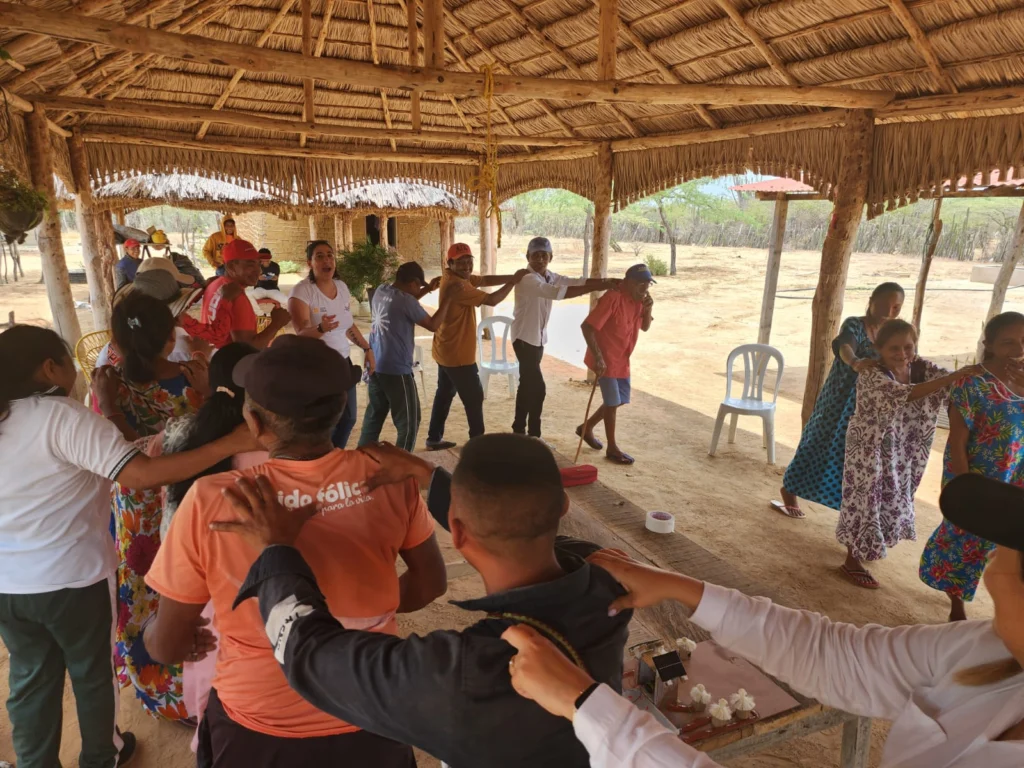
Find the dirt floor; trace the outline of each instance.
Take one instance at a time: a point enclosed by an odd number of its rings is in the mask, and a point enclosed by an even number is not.
[[[632,361],[634,401],[620,413],[620,444],[638,459],[634,467],[616,467],[585,447],[583,457],[599,466],[601,480],[646,508],[668,510],[676,516],[677,530],[764,582],[788,604],[822,612],[837,620],[888,625],[943,622],[948,611],[945,597],[922,584],[917,577],[918,560],[925,541],[941,518],[936,505],[946,432],[938,432],[929,469],[917,495],[918,541],[902,543],[873,569],[884,588],[870,593],[848,584],[837,574],[844,552],[834,539],[836,512],[806,503],[807,519],[792,521],[768,509],[800,435],[800,408],[810,332],[810,309],[820,255],[812,252],[786,252],[783,256],[771,343],[785,355],[786,363],[777,417],[778,465],[768,466],[757,421],[741,420],[735,445],[723,438],[716,458],[707,455],[714,418],[725,389],[725,359],[732,347],[757,340],[766,253],[755,249],[680,248],[677,276],[660,278],[651,291],[655,299],[653,329],[641,337]],[[990,295],[989,286],[969,282],[971,264],[939,261],[933,265],[924,314],[921,353],[952,365],[955,357],[962,366],[973,355]],[[581,421],[589,393],[575,351],[564,353],[569,362],[549,356],[544,363],[548,388],[543,435],[555,449],[570,455],[576,450],[575,426]],[[121,700],[122,726],[136,732],[140,741],[139,768],[191,765],[188,731],[144,716],[127,690]],[[910,315],[919,257],[854,254],[845,299],[845,315],[862,314],[872,287],[890,279],[908,289],[905,316]],[[813,768],[838,764],[840,734],[835,731],[796,741],[730,765]],[[24,247],[26,280],[0,287],[0,317],[14,309],[19,322],[47,323],[49,312],[34,250]],[[473,617],[443,601],[402,619],[403,631],[416,632],[468,623]],[[506,382],[494,378],[484,410],[490,430],[508,430],[513,415]],[[586,298],[560,309],[552,331],[572,337],[551,346],[573,348]],[[582,266],[582,241],[555,239],[555,271],[578,275]],[[506,237],[499,252],[499,272],[508,273],[524,265],[525,237]],[[62,764],[75,765],[78,738],[73,703],[68,691]],[[478,593],[481,583],[464,566],[452,568],[449,598]],[[448,437],[465,440],[466,421],[456,403],[449,420]],[[637,258],[631,250],[613,254],[609,274],[620,275]],[[968,612],[975,617],[991,617],[991,601],[983,588]],[[0,758],[12,759],[9,723],[0,720]],[[886,726],[876,725],[871,765],[877,765]],[[428,361],[424,407],[429,411],[436,375]],[[1010,290],[1005,308],[1024,310],[1021,292]],[[67,237],[70,265],[81,261],[75,236]],[[651,253],[668,260],[668,246],[646,245],[640,258]],[[84,332],[92,325],[88,309],[79,312]],[[72,286],[76,299],[87,299],[86,286]],[[459,554],[446,546],[446,560],[457,565]],[[281,283],[290,287],[299,276],[285,275]],[[6,675],[1,674],[0,699],[6,695]],[[429,362],[429,341],[419,341]]]

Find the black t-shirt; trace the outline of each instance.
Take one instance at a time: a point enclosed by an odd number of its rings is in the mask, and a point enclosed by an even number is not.
[[[280,267],[276,262],[272,261],[265,266],[261,266],[261,277],[256,287],[269,290],[274,290],[278,289],[278,283],[280,272]]]

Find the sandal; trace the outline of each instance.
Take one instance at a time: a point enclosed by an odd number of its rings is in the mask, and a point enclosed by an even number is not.
[[[881,588],[880,584],[870,572],[863,568],[855,569],[851,569],[845,563],[840,566],[841,573],[852,583],[857,586],[867,589],[875,590]]]
[[[576,428],[575,434],[579,437],[582,437],[584,442],[591,448],[595,450],[602,450],[604,447],[603,443],[595,437],[592,436],[588,439],[583,433],[583,424]]]
[[[625,453],[620,453],[616,455],[606,455],[605,459],[614,463],[622,465],[630,465],[634,464],[635,460],[633,457]]]
[[[799,506],[786,505],[783,501],[773,500],[770,503],[771,508],[792,519],[804,519],[806,515]]]

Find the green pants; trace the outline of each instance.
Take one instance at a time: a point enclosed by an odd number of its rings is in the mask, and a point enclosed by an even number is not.
[[[82,745],[79,761],[80,768],[114,768],[122,742],[116,732],[117,689],[112,660],[113,602],[112,581],[104,580],[90,586],[37,594],[0,594],[0,638],[10,653],[8,714],[13,727],[13,740],[18,768],[58,768],[62,728],[62,701],[66,674],[70,677],[76,702]]]
[[[368,405],[364,416],[362,429],[358,445],[362,446],[379,440],[381,430],[390,411],[397,433],[396,446],[411,453],[414,449],[421,418],[421,413],[417,387],[412,374],[400,375],[374,373],[369,379],[368,386]]]

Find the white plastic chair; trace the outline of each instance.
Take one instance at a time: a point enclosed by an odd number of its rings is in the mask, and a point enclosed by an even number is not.
[[[504,316],[494,316],[481,320],[477,328],[478,358],[479,374],[485,398],[487,397],[490,375],[508,375],[510,397],[515,397],[519,376],[519,365],[518,361],[508,359],[507,351],[509,346],[508,338],[511,330],[512,318]],[[490,359],[485,360],[483,353],[485,332],[489,336],[491,351]],[[500,358],[498,347],[498,337],[495,326],[504,325],[501,341]]]
[[[731,415],[728,443],[734,443],[739,415],[759,416],[762,420],[763,444],[767,450],[768,464],[775,464],[774,415],[784,367],[784,359],[780,351],[768,345],[758,344],[747,344],[735,348],[727,357],[727,388],[726,397],[720,405],[710,445],[709,455],[714,457],[726,415]],[[742,397],[732,398],[731,391],[733,380],[733,365],[736,358],[742,356],[744,365],[744,379]],[[774,393],[770,402],[764,401],[764,387],[768,364],[773,358],[777,366],[774,388]]]

